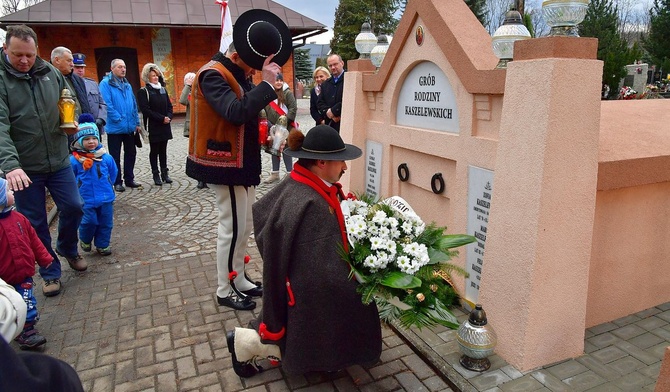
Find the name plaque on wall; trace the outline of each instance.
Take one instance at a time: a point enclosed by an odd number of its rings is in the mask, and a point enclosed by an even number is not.
[[[365,192],[370,196],[376,197],[380,196],[382,159],[382,146],[380,143],[373,141],[366,141],[366,179]]]
[[[472,235],[476,238],[476,242],[466,246],[467,252],[466,265],[466,269],[469,274],[465,281],[465,298],[472,303],[477,303],[479,295],[480,284],[483,265],[484,254],[493,184],[493,171],[473,166],[469,166],[468,175],[468,204],[467,227],[467,234]]]
[[[176,102],[176,98],[177,96],[175,88],[174,73],[171,42],[170,29],[166,28],[156,28],[152,30],[152,47],[153,61],[160,69],[164,77],[165,87],[172,102]]]
[[[413,68],[406,77],[400,90],[396,114],[396,124],[417,128],[423,128],[459,134],[458,112],[455,97],[450,82],[442,70],[434,63],[426,61],[420,63]]]

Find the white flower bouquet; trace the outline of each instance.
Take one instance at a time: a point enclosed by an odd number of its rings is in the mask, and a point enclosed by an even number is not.
[[[359,200],[351,195],[341,203],[349,244],[349,252],[343,252],[343,257],[350,265],[352,274],[358,281],[363,303],[377,302],[381,318],[387,321],[397,320],[402,327],[443,325],[455,329],[460,325],[449,308],[457,303],[458,297],[451,280],[452,272],[466,277],[466,271],[448,262],[457,252],[450,249],[476,241],[474,237],[462,234],[446,235],[444,227],[438,227],[433,224],[426,225],[422,220],[401,197],[393,197],[377,202],[363,196]]]

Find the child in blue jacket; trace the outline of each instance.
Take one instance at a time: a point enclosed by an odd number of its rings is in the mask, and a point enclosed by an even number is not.
[[[91,114],[85,113],[79,117],[79,130],[75,135],[71,146],[72,154],[70,158],[71,165],[76,178],[80,194],[84,202],[84,215],[79,227],[79,235],[80,245],[83,251],[90,252],[94,241],[98,253],[104,256],[112,255],[110,242],[113,225],[113,203],[115,199],[115,194],[113,186],[118,170],[114,160],[101,143],[97,127]]]

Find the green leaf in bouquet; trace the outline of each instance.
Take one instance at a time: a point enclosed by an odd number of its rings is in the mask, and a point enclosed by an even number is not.
[[[442,303],[439,299],[436,299],[433,307],[427,308],[426,312],[431,319],[437,323],[452,329],[459,329],[459,323],[457,319],[454,314],[450,311],[446,305]]]
[[[367,305],[372,302],[377,294],[377,284],[371,283],[364,283],[359,286],[358,290],[361,294],[362,298],[362,302]]]
[[[428,255],[430,259],[428,265],[447,262],[451,260],[451,255],[440,250],[433,248],[428,248]]]
[[[476,238],[474,236],[462,234],[443,235],[434,245],[437,249],[446,250],[462,246],[476,241]]]
[[[414,276],[398,271],[393,271],[386,274],[382,280],[381,278],[380,284],[391,288],[408,289],[420,287],[422,283],[420,279]]]

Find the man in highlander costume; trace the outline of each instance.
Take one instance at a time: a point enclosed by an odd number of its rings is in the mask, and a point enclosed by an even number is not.
[[[245,253],[252,226],[251,207],[255,199],[255,188],[260,182],[261,164],[259,134],[259,112],[268,104],[277,97],[273,85],[282,66],[290,56],[292,49],[290,31],[281,19],[266,10],[252,9],[239,16],[232,30],[232,44],[227,44],[225,31],[230,25],[229,13],[224,6],[225,13],[220,51],[198,71],[192,86],[189,150],[186,165],[186,175],[208,184],[215,194],[219,216],[217,246],[217,272],[218,278],[217,299],[218,305],[240,310],[253,310],[257,303],[250,298],[262,296],[263,290],[261,286],[250,280],[245,272]],[[263,80],[257,87],[249,80],[257,71],[261,71]]]
[[[379,360],[382,343],[380,321],[375,303],[364,305],[356,290],[358,283],[350,277],[349,265],[341,258],[341,252],[348,249],[346,233],[340,202],[344,197],[338,181],[347,169],[346,161],[362,156],[360,148],[343,142],[337,131],[326,125],[318,125],[310,130],[305,137],[298,129],[291,132],[285,154],[299,159],[289,177],[280,183],[252,206],[256,242],[263,260],[263,281],[264,291],[262,315],[254,329],[236,328],[227,334],[228,349],[231,353],[235,372],[241,377],[250,377],[263,370],[255,363],[259,357],[281,362],[283,370],[291,375],[315,371],[337,371],[352,365],[373,365]]]

